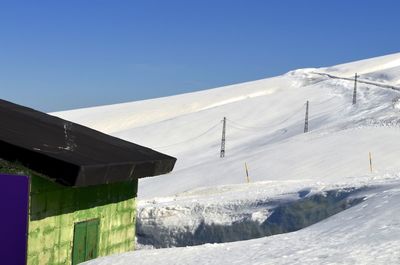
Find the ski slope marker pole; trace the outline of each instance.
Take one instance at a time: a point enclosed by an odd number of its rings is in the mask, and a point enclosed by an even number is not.
[[[370,151],[369,153],[369,160],[370,170],[371,174],[373,170],[372,163],[372,156]]]
[[[247,164],[245,161],[245,165],[246,177],[247,183],[250,183],[250,180],[248,170]]]

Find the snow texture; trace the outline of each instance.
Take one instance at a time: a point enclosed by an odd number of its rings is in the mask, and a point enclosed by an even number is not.
[[[299,231],[244,241],[179,248],[143,250],[97,259],[87,264],[229,264],[400,264],[400,216],[395,214],[400,209],[400,92],[392,88],[400,87],[400,53],[324,68],[312,68],[295,70],[281,76],[182,95],[142,101],[61,112],[54,114],[127,140],[150,147],[178,158],[175,170],[171,174],[140,180],[138,222],[160,228],[172,234],[182,231],[194,232],[200,221],[228,225],[250,215],[252,220],[262,222],[268,219],[271,212],[268,207],[262,208],[252,207],[258,201],[300,200],[304,190],[313,195],[335,189],[372,187],[365,191],[365,199],[359,204]],[[219,151],[223,117],[227,117],[226,155],[223,159],[219,158]],[[354,73],[360,74],[359,80],[373,83],[358,83],[357,105],[352,105]],[[310,101],[309,133],[303,134],[306,100]],[[250,183],[246,183],[244,162],[249,165]],[[372,154],[372,173],[369,164],[368,153]]]

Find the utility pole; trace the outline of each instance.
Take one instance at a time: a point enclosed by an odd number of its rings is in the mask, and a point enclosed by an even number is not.
[[[353,97],[352,104],[355,105],[357,100],[356,101],[357,95],[357,78],[360,77],[356,74],[358,73],[355,73],[355,77],[354,81],[355,79],[354,86]]]
[[[225,143],[226,137],[225,139],[226,133],[226,117],[224,117],[223,120],[223,127],[222,134],[221,147],[220,156],[222,159],[225,155]]]
[[[306,109],[305,118],[304,133],[307,133],[308,131],[308,121],[309,105],[309,101],[307,101],[306,104]]]

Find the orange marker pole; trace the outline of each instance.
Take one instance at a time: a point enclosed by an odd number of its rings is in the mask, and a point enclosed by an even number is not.
[[[370,151],[369,153],[369,158],[370,170],[371,174],[373,170],[372,165],[372,156]]]
[[[250,183],[250,180],[248,170],[247,164],[245,161],[245,167],[246,175],[247,183]]]

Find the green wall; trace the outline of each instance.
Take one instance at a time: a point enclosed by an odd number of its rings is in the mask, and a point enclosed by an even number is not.
[[[136,209],[135,200],[137,192],[137,180],[128,182],[79,188],[66,187],[49,181],[35,173],[20,166],[15,167],[5,166],[4,161],[0,161],[0,172],[29,175],[31,180],[28,246],[28,265],[71,264],[74,223],[97,218],[100,220],[98,254],[102,256],[134,250],[135,223]]]

